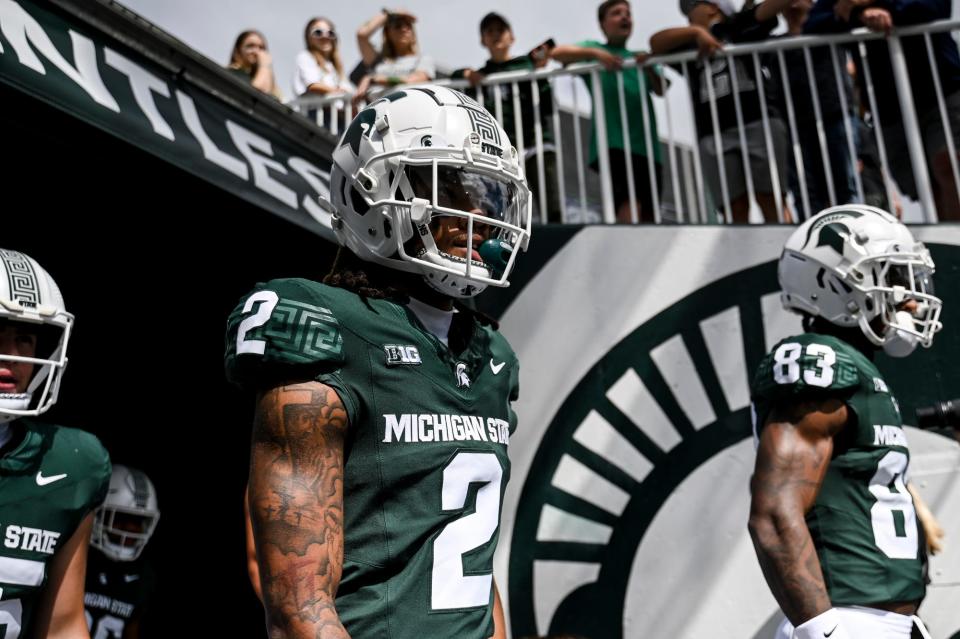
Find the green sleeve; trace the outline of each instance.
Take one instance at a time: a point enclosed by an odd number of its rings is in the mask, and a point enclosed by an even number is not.
[[[252,389],[267,388],[286,381],[305,381],[338,371],[344,362],[342,333],[336,315],[325,295],[323,285],[306,280],[284,279],[257,285],[253,291],[242,299],[228,318],[225,339],[225,369],[228,380],[242,387]]]

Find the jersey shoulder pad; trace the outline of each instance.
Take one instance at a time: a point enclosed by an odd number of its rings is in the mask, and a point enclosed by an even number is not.
[[[95,435],[79,429],[66,427],[40,422],[31,422],[28,427],[46,440],[46,447],[40,467],[43,475],[66,474],[64,481],[74,484],[75,504],[85,513],[100,505],[107,495],[112,469],[108,452]]]
[[[752,394],[755,399],[774,401],[812,395],[837,394],[848,394],[861,384],[861,369],[870,362],[853,347],[841,340],[831,336],[812,333],[806,333],[780,341],[761,361],[752,383]]]
[[[343,340],[336,310],[337,290],[323,284],[303,279],[279,279],[257,285],[252,292],[242,298],[228,318],[225,339],[225,366],[227,378],[232,382],[247,387],[263,387],[285,380],[310,379],[319,374],[337,371],[344,362]]]

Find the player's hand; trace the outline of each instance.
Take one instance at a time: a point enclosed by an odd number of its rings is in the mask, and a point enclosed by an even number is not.
[[[893,28],[893,20],[888,10],[879,8],[872,7],[865,10],[861,16],[861,20],[866,27],[875,32],[883,32],[888,36]]]
[[[925,533],[929,554],[936,555],[944,549],[944,544],[943,540],[945,535],[944,531],[935,518],[932,518],[928,521],[921,519]]]
[[[943,550],[945,532],[938,522],[936,518],[923,501],[914,499],[914,501],[917,517],[920,521],[923,529],[926,540],[928,552],[932,555],[936,555]]]
[[[811,619],[810,619],[795,628],[793,634],[793,639],[823,639],[827,637],[830,639],[853,639],[841,623],[839,612],[832,608]]]
[[[618,71],[622,69],[624,59],[603,49],[593,49],[593,51],[595,60],[604,66],[607,71]]]

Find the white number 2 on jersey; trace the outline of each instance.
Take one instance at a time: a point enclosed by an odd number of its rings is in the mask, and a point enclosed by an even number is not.
[[[256,314],[243,320],[238,327],[237,346],[236,350],[237,354],[245,353],[264,354],[267,343],[263,340],[246,339],[246,335],[248,331],[262,326],[269,320],[274,309],[279,302],[279,298],[276,292],[269,290],[262,290],[251,295],[247,299],[243,309],[244,314],[250,312],[256,302],[261,302]]]
[[[449,610],[489,605],[492,588],[492,574],[464,575],[463,554],[490,541],[497,528],[499,518],[502,470],[499,460],[493,453],[463,451],[457,454],[444,470],[442,490],[442,511],[453,511],[463,509],[471,483],[483,483],[476,495],[476,511],[448,524],[436,538],[433,545],[434,555],[432,574],[432,609],[437,610]]]
[[[906,488],[903,476],[908,462],[907,455],[898,451],[889,451],[880,461],[876,472],[870,481],[869,490],[878,499],[871,509],[871,516],[875,542],[878,548],[892,559],[916,559],[918,550],[918,537],[916,517],[912,498]]]

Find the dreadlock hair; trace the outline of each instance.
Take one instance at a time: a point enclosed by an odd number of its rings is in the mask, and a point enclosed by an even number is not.
[[[372,262],[363,261],[347,248],[340,245],[330,271],[323,279],[323,283],[332,286],[345,289],[355,293],[364,299],[390,299],[405,305],[410,298],[404,289],[388,283],[408,274],[397,271]]]
[[[410,299],[407,289],[386,283],[405,279],[420,278],[416,274],[399,271],[371,262],[363,261],[347,248],[340,246],[330,271],[323,279],[324,284],[353,292],[365,301],[369,299],[386,299],[402,305],[408,304]],[[473,320],[497,330],[499,326],[496,320],[472,307],[471,300],[467,302],[453,299],[454,308],[459,311],[452,322],[448,339],[448,344],[452,352],[460,353],[467,347],[473,334]]]

